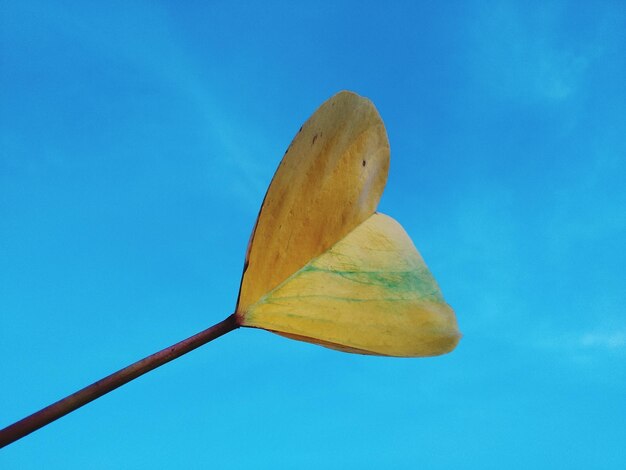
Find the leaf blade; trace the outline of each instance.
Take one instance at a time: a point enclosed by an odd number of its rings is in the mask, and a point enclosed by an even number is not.
[[[460,336],[454,313],[445,302],[438,286],[407,234],[395,220],[382,214],[374,214],[327,251],[298,271],[251,306],[246,316],[244,326],[259,327],[295,339],[353,353],[408,357],[420,357],[444,354],[455,348]]]
[[[329,99],[305,123],[288,149],[268,189],[249,243],[236,312],[241,323],[250,306],[312,259],[318,256],[347,234],[375,211],[386,182],[389,164],[389,145],[383,122],[373,104],[368,100],[353,93],[343,91]]]

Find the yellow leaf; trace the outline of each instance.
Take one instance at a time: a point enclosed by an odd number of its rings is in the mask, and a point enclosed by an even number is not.
[[[354,353],[396,356],[429,356],[450,352],[456,345],[460,337],[454,313],[445,302],[435,281],[408,236],[396,221],[375,211],[386,182],[389,163],[389,145],[382,120],[371,102],[351,92],[341,92],[324,103],[302,127],[287,151],[268,189],[249,243],[236,312],[237,322],[242,326],[262,328],[288,337]]]
[[[389,147],[384,125],[371,101],[349,92],[341,92],[324,103],[303,126],[291,144],[273,178],[262,205],[248,248],[236,314],[241,317],[252,304],[311,260],[324,252],[374,212],[386,183],[389,163]]]
[[[449,352],[455,347],[460,336],[453,311],[444,301],[438,286],[410,239],[400,225],[390,217],[380,214],[374,214],[326,252],[313,260],[251,306],[245,317],[246,326],[263,328],[293,338],[349,352],[394,356],[431,356]]]

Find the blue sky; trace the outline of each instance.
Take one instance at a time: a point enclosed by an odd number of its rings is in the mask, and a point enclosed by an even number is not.
[[[247,241],[267,185],[293,135],[317,106],[339,90],[350,89],[373,100],[386,123],[392,151],[390,177],[379,209],[401,222],[425,258],[458,317],[464,337],[454,353],[438,358],[405,360],[344,354],[254,330],[239,330],[137,380],[0,451],[1,468],[235,468],[620,468],[626,466],[626,291],[624,284],[626,228],[626,11],[620,2],[263,2],[2,2],[0,11],[0,426],[6,425],[107,374],[225,318],[234,308]]]

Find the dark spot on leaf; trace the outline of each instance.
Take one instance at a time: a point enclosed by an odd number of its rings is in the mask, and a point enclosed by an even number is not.
[[[366,160],[362,160],[362,166],[365,167],[366,165]]]
[[[315,143],[315,142],[318,136],[319,135],[315,134],[312,140],[311,146],[312,145]]]

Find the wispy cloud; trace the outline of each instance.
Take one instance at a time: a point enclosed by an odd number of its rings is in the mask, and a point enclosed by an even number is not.
[[[472,34],[474,45],[470,59],[474,78],[488,89],[502,97],[529,99],[565,100],[575,93],[580,87],[594,59],[601,52],[595,44],[575,45],[568,41],[561,41],[561,22],[565,8],[557,2],[545,3],[538,8],[532,7],[525,8],[519,4],[508,2],[483,3],[473,23]]]
[[[589,349],[620,350],[626,349],[626,330],[621,331],[601,332],[588,332],[583,334],[578,339],[578,343],[579,347]]]
[[[221,95],[214,77],[219,75],[219,64],[212,70],[206,70],[206,58],[196,56],[194,51],[180,39],[186,37],[163,5],[146,2],[123,3],[96,10],[97,14],[78,5],[70,7],[43,2],[27,2],[14,10],[16,16],[40,23],[43,36],[53,41],[69,40],[72,44],[80,45],[81,50],[87,50],[102,63],[127,71],[131,77],[137,68],[143,77],[165,88],[179,99],[180,103],[194,114],[199,147],[194,148],[206,158],[206,188],[221,175],[228,174],[233,180],[233,184],[223,186],[231,192],[223,196],[234,202],[256,208],[267,184],[266,177],[258,163],[258,155],[266,153],[262,147],[268,143],[250,121],[238,118],[229,108],[228,98]],[[20,141],[10,142],[15,148],[14,153],[19,153]]]
[[[557,331],[544,331],[535,337],[531,345],[535,349],[553,354],[579,364],[591,364],[608,359],[622,358],[626,356],[626,326],[611,328],[593,328],[588,330],[574,331],[565,333]]]

